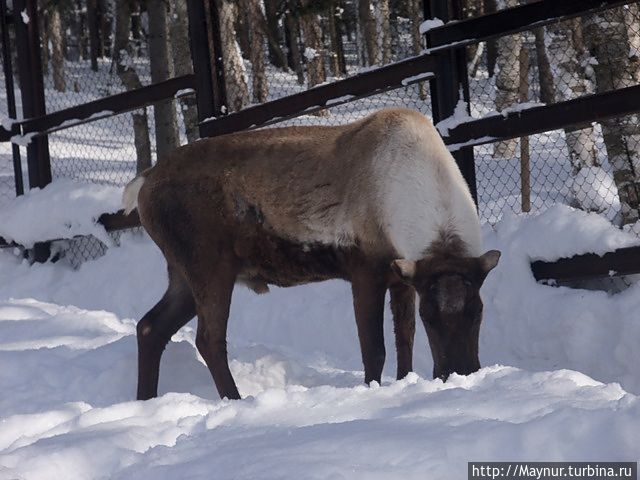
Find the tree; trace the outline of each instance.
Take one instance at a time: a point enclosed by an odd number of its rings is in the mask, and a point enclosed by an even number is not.
[[[236,111],[240,110],[249,103],[249,92],[246,79],[244,66],[237,41],[236,36],[234,21],[237,15],[237,8],[236,3],[232,0],[216,0],[216,5],[218,9],[219,23],[226,92],[227,96],[228,106],[232,111]]]
[[[322,83],[326,80],[326,74],[324,66],[323,54],[322,33],[319,21],[319,16],[316,10],[312,6],[310,0],[302,0],[303,13],[300,19],[301,28],[304,39],[304,56],[306,60],[307,70],[307,82],[309,88]]]
[[[295,0],[290,0],[289,3],[288,13],[285,14],[285,37],[288,48],[288,63],[291,69],[295,71],[297,76],[298,84],[303,85],[304,83],[304,72],[302,62],[302,57],[299,44],[299,19],[292,9],[295,5]]]
[[[496,65],[498,70],[495,75],[496,95],[495,100],[496,110],[501,111],[517,103],[518,99],[519,75],[519,57],[522,46],[522,36],[518,34],[500,37],[497,42],[497,49],[498,53]],[[515,156],[517,147],[517,139],[512,139],[496,143],[494,149],[494,155],[501,158],[512,158]],[[514,7],[518,5],[518,0],[502,0],[503,7]]]
[[[116,1],[115,25],[113,64],[120,79],[127,90],[132,90],[143,87],[133,64],[129,39],[131,11],[131,3],[127,1]],[[140,172],[151,166],[151,146],[149,136],[147,109],[144,107],[132,113],[134,136],[134,141],[136,152],[136,172]]]
[[[167,6],[163,0],[147,0],[147,10],[149,17],[149,24],[148,39],[151,77],[152,83],[159,83],[170,78],[172,65],[169,55],[167,21],[166,17]],[[157,156],[159,160],[180,145],[175,108],[172,100],[164,100],[154,104],[154,115]]]
[[[173,63],[175,74],[178,76],[187,75],[193,73],[193,67],[190,55],[186,54],[190,49],[186,3],[184,0],[171,0],[170,32]],[[179,101],[183,117],[187,139],[188,142],[192,142],[199,138],[196,99],[194,95],[189,95],[180,98]]]
[[[65,64],[63,40],[64,36],[61,7],[60,2],[53,2],[50,4],[49,17],[49,36],[52,49],[51,55],[51,59],[53,82],[55,90],[62,92],[66,92]]]
[[[637,62],[631,61],[629,56],[630,46],[625,16],[621,8],[587,16],[584,21],[584,29],[585,39],[596,61],[593,67],[596,79],[596,91],[601,92],[628,87],[636,84],[638,75]],[[639,220],[640,200],[640,127],[637,115],[601,121],[604,141],[621,203],[621,224],[627,224]]]
[[[423,37],[420,33],[420,26],[423,20],[423,13],[421,7],[421,0],[410,0],[409,5],[409,14],[411,22],[412,46],[414,55],[419,55],[423,48]],[[419,97],[423,100],[427,98],[427,82],[419,82]]]
[[[262,103],[267,100],[268,92],[268,86],[265,69],[264,52],[264,44],[265,37],[263,30],[266,25],[262,18],[262,13],[260,7],[259,0],[242,0],[242,5],[246,15],[247,24],[249,28],[250,54],[250,60],[252,67],[252,81],[253,101],[257,103]]]
[[[374,0],[375,21],[377,33],[377,48],[378,54],[376,59],[378,63],[383,65],[391,62],[392,53],[391,46],[391,38],[389,12],[389,0]]]
[[[548,41],[548,49],[552,60],[555,77],[549,87],[551,98],[544,103],[563,101],[590,93],[587,79],[581,62],[582,56],[576,46],[573,33],[581,29],[580,19],[551,24],[547,27]],[[573,173],[577,174],[583,167],[598,166],[598,161],[594,130],[592,124],[588,123],[565,128],[565,135]]]
[[[380,60],[377,41],[375,17],[373,17],[371,0],[357,0],[358,4],[358,12],[359,20],[358,24],[360,31],[360,41],[364,46],[365,62],[368,66],[374,65]]]

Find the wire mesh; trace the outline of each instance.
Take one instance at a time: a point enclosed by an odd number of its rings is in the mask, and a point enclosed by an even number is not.
[[[508,140],[475,148],[477,178],[481,216],[485,221],[496,223],[504,212],[538,211],[555,203],[564,203],[583,210],[599,212],[618,225],[635,222],[638,218],[638,198],[640,130],[637,114],[625,117],[543,133],[529,138]],[[640,17],[637,3],[574,19],[558,22],[527,32],[503,37],[468,49],[472,117],[479,117],[540,104],[550,104],[638,84],[640,80]]]
[[[288,9],[274,9],[271,0],[220,0],[218,13],[228,112],[281,97],[415,55],[425,49],[419,25],[423,22],[421,1],[368,0],[312,2],[308,0],[287,1]],[[495,224],[505,212],[539,211],[558,202],[600,213],[618,225],[637,219],[638,207],[633,195],[639,193],[637,176],[640,135],[637,116],[633,115],[597,124],[578,126],[474,148],[481,221]],[[471,116],[478,117],[543,103],[548,104],[637,84],[640,80],[640,13],[636,3],[467,47]],[[143,164],[137,135],[143,116],[151,152],[156,144],[153,107],[146,108],[53,133],[49,137],[53,176],[123,186]],[[54,40],[45,38],[47,110],[52,111],[126,90],[131,86],[117,65],[113,22],[109,34],[103,37],[102,53],[92,71],[87,33],[70,31],[64,57],[65,92],[56,88],[58,66],[54,68]],[[430,115],[431,108],[426,81],[281,122],[277,125],[334,125],[353,121],[381,108],[404,106]],[[136,74],[140,85],[151,82],[148,14],[142,2],[134,8],[124,51],[119,51],[121,63]],[[181,143],[194,139],[193,99],[172,101]],[[519,4],[516,0],[466,2],[468,17]],[[65,2],[61,20],[68,25],[81,24],[87,1]],[[104,250],[91,238],[73,247],[89,259]],[[3,172],[10,171],[10,156],[0,149],[0,185],[13,180]],[[167,1],[168,27],[171,31],[171,14],[184,1]],[[45,10],[42,21],[51,36],[52,13]],[[117,23],[117,12],[112,11],[110,20]],[[180,56],[189,58],[188,51],[182,50]],[[0,200],[6,188],[0,188]]]

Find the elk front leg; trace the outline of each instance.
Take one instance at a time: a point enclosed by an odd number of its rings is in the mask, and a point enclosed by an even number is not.
[[[173,335],[196,314],[195,303],[190,289],[179,272],[169,266],[169,285],[163,297],[137,324],[138,360],[138,377],[137,400],[146,400],[157,396],[160,362],[163,351]]]
[[[216,387],[221,398],[237,399],[241,398],[229,368],[228,362],[226,337],[228,319],[232,295],[237,273],[234,258],[231,254],[221,256],[216,266],[211,269],[206,281],[196,281],[192,287],[196,298],[198,318],[196,345],[207,365],[215,382]]]
[[[400,380],[413,370],[412,363],[412,357],[415,332],[415,292],[413,288],[404,284],[397,284],[390,287],[390,295],[391,309],[393,314],[395,339],[397,358],[397,379]]]
[[[384,304],[386,289],[386,283],[381,281],[381,277],[375,269],[358,271],[351,279],[355,315],[365,374],[365,381],[368,385],[372,381],[380,382],[385,359],[385,352],[383,328]]]

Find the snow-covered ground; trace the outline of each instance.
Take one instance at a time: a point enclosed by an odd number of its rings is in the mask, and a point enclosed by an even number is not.
[[[468,461],[510,460],[637,461],[640,457],[639,348],[640,283],[617,295],[536,284],[529,270],[530,259],[553,259],[568,253],[605,250],[639,243],[637,237],[617,230],[601,217],[558,205],[541,215],[505,217],[495,228],[485,227],[485,247],[502,249],[504,257],[481,291],[486,306],[479,353],[484,369],[467,377],[453,376],[447,383],[430,379],[431,361],[424,331],[418,327],[415,351],[417,372],[399,383],[392,378],[395,366],[391,321],[387,311],[387,363],[382,386],[364,387],[348,284],[338,281],[286,289],[259,296],[241,287],[236,290],[230,322],[229,343],[231,367],[245,400],[231,402],[218,399],[210,376],[194,346],[193,322],[176,335],[163,356],[159,399],[134,402],[136,375],[135,321],[160,298],[166,284],[162,255],[144,234],[125,234],[117,248],[75,270],[62,263],[30,266],[8,250],[0,251],[0,479],[172,478],[307,479],[465,478]]]

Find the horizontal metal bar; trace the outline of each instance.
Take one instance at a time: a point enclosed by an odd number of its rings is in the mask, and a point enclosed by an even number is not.
[[[426,32],[430,52],[452,48],[458,48],[490,39],[523,31],[549,24],[561,19],[568,19],[596,12],[631,3],[636,3],[640,0],[542,0],[537,2],[502,10],[495,13],[459,21],[451,22],[439,27],[432,28]]]
[[[38,135],[45,134],[75,126],[133,110],[149,105],[161,100],[174,97],[177,92],[184,89],[195,89],[195,78],[194,74],[189,74],[158,83],[106,97],[97,100],[61,110],[42,116],[23,120],[19,123],[21,135],[32,133]],[[6,136],[1,136],[3,142]]]
[[[448,135],[444,136],[445,143],[453,150],[462,146],[475,146],[559,129],[588,122],[596,122],[611,118],[632,114],[640,111],[640,85],[585,96],[562,102],[510,112],[505,115],[496,115],[462,123],[450,129]]]
[[[312,88],[305,91],[244,109],[219,118],[205,120],[201,125],[203,136],[215,136],[251,128],[255,128],[331,107],[400,87],[407,86],[417,82],[431,79],[435,73],[436,65],[435,59],[432,55],[424,54],[369,71],[363,72],[345,79]]]
[[[547,280],[551,279],[559,281],[627,275],[640,273],[640,246],[619,249],[601,256],[593,253],[578,255],[568,258],[562,258],[554,262],[536,261],[530,264],[535,280]]]

